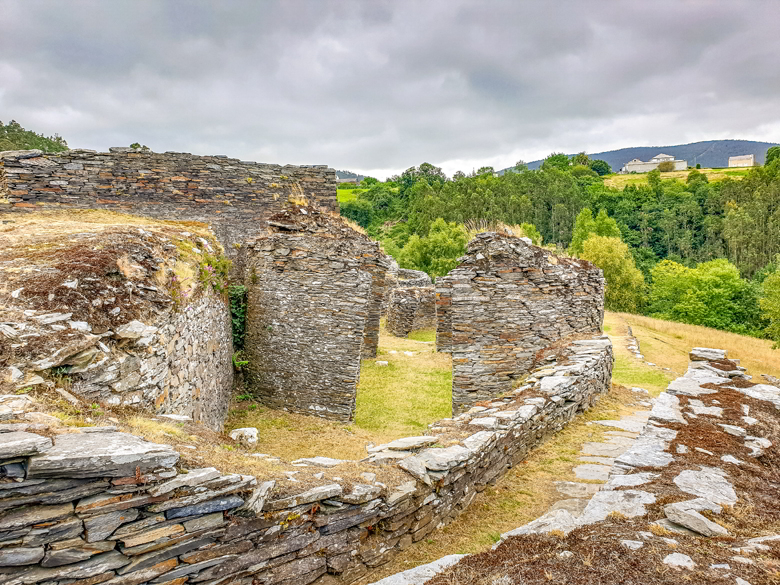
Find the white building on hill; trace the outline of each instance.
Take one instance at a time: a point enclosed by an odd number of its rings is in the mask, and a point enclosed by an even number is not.
[[[625,164],[619,173],[642,173],[649,172],[656,169],[663,162],[670,162],[674,163],[674,170],[687,170],[688,164],[686,160],[675,159],[673,156],[660,153],[652,158],[650,161],[644,162],[638,159],[634,159]]]
[[[746,154],[748,155],[730,156],[728,162],[728,167],[751,167],[756,165],[755,158],[755,154]]]

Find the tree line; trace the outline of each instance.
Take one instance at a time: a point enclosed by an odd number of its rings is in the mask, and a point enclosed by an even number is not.
[[[603,176],[611,171],[605,162],[590,160],[584,153],[571,157],[556,153],[546,159],[538,170],[528,170],[522,162],[500,175],[489,167],[447,178],[441,169],[426,162],[384,182],[371,181],[355,200],[342,204],[342,214],[363,226],[404,267],[426,270],[433,277],[448,273],[463,253],[474,224],[514,226],[511,231],[537,234],[537,240],[561,253],[591,260],[603,269],[608,283],[606,305],[610,308],[780,340],[780,299],[780,275],[780,146],[768,150],[765,166],[753,168],[744,179],[709,182],[706,174],[693,169],[685,180],[665,179],[658,170],[647,173],[647,182],[619,189],[605,185]]]

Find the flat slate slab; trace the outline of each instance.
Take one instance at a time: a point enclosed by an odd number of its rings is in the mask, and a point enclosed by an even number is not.
[[[620,456],[627,449],[628,445],[617,445],[608,443],[590,442],[586,442],[583,447],[581,452],[586,455],[615,458]]]
[[[460,554],[453,554],[441,558],[433,562],[410,569],[387,577],[373,584],[374,585],[422,585],[436,575],[457,562],[466,555]]]
[[[606,420],[592,421],[596,424],[608,426],[632,433],[641,433],[646,423],[643,421],[636,419],[626,419],[622,420]]]
[[[0,460],[12,459],[16,457],[27,456],[43,452],[51,448],[52,444],[51,439],[32,433],[20,431],[14,432],[0,433]]]
[[[179,459],[179,454],[168,445],[156,444],[126,433],[116,432],[104,433],[72,433],[58,435],[55,439],[54,446],[43,454],[31,458],[28,470],[28,478],[41,477],[58,477],[79,478],[102,477],[123,477],[134,476],[140,470],[141,474],[160,468],[171,469]]]
[[[611,467],[606,465],[590,464],[583,464],[575,467],[573,470],[575,474],[579,479],[592,480],[607,481]]]
[[[576,482],[560,481],[555,483],[557,491],[563,495],[567,496],[570,498],[588,498],[597,492],[601,487],[597,484],[589,484]]]

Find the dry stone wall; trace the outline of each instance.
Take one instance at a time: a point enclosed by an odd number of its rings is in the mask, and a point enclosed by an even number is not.
[[[37,240],[35,233],[48,226],[44,222],[8,228],[0,244],[8,244],[7,256],[0,252],[0,387],[6,384],[13,390],[42,385],[47,377],[67,380],[69,391],[91,403],[139,407],[163,414],[173,414],[190,418],[214,430],[221,430],[231,397],[233,379],[231,318],[227,299],[210,285],[189,283],[182,289],[174,271],[182,267],[178,246],[198,250],[191,262],[210,252],[217,256],[216,242],[168,227],[168,232],[153,227],[89,225],[76,222],[77,233],[46,235]],[[38,245],[51,246],[54,236],[54,254],[43,253],[34,258],[24,258],[12,244],[25,235]]]
[[[437,344],[440,351],[451,351],[453,359],[453,407],[455,413],[478,401],[489,399],[510,389],[514,379],[524,375],[533,362],[536,352],[573,334],[589,334],[600,331],[603,319],[605,282],[600,269],[585,261],[558,257],[546,250],[528,244],[519,238],[495,233],[481,233],[472,240],[458,267],[436,282]]]
[[[396,261],[388,256],[387,258],[389,267],[386,274],[385,283],[385,294],[382,305],[382,315],[386,315],[391,292],[394,288],[422,287],[429,287],[433,285],[431,278],[427,273],[420,271],[408,269],[400,269]]]
[[[248,294],[246,350],[248,360],[247,377],[250,391],[261,401],[271,407],[346,421],[353,417],[361,357],[376,357],[381,305],[384,294],[386,264],[377,243],[346,225],[341,219],[312,209],[295,207],[270,217],[268,234],[249,243],[242,248],[242,262]]]
[[[338,213],[336,171],[325,166],[302,166],[265,164],[216,156],[201,156],[177,152],[156,153],[127,148],[111,148],[107,154],[88,150],[72,150],[52,155],[33,150],[0,152],[0,200],[7,200],[4,211],[19,212],[50,208],[111,209],[159,219],[194,220],[210,223],[228,252],[232,254],[232,245],[258,233],[266,217],[280,210],[289,199],[306,199],[310,204]]]
[[[407,337],[411,331],[436,327],[436,315],[435,294],[434,287],[422,287],[396,288],[391,291],[388,306],[386,328],[392,334],[399,337]]]
[[[301,466],[323,466],[319,485],[299,487],[291,481],[222,473],[211,467],[177,473],[178,453],[166,445],[153,444],[109,428],[83,428],[78,432],[55,434],[37,424],[0,424],[0,582],[4,585],[98,585],[123,585],[205,583],[212,585],[288,584],[293,585],[351,583],[458,516],[485,487],[492,483],[548,435],[555,432],[609,388],[613,354],[608,339],[596,338],[571,345],[565,352],[566,363],[546,365],[536,384],[515,391],[512,395],[433,425],[426,437],[409,437],[376,447],[364,463],[367,468],[398,465],[409,479],[384,484],[371,472],[361,474],[361,483],[336,479],[340,466],[352,464],[323,457],[299,461],[291,471],[300,471]],[[546,376],[566,380],[544,388]],[[534,398],[523,396],[532,389]]]

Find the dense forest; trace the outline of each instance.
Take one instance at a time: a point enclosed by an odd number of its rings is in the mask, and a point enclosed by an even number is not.
[[[436,166],[424,163],[382,183],[367,178],[366,189],[342,204],[342,214],[361,225],[370,235],[382,241],[386,251],[396,257],[402,266],[426,270],[432,277],[442,275],[455,266],[472,232],[482,229],[506,229],[523,234],[558,251],[593,261],[603,269],[608,282],[607,305],[609,309],[629,311],[779,340],[780,334],[780,146],[769,149],[765,166],[753,168],[743,180],[728,179],[710,184],[705,173],[692,169],[685,180],[665,180],[659,170],[647,174],[647,182],[620,190],[604,185],[603,175],[611,171],[604,161],[590,160],[584,153],[571,157],[554,153],[535,171],[520,164],[499,177],[489,166],[467,175],[460,172],[450,179]]]

